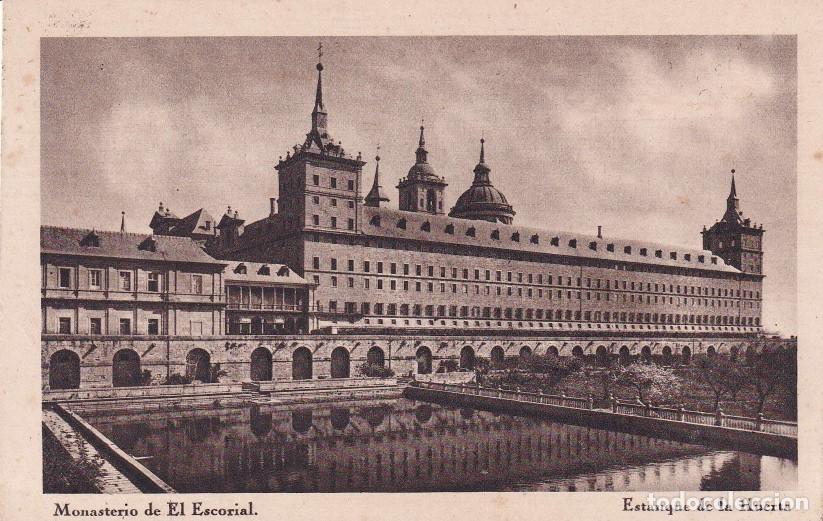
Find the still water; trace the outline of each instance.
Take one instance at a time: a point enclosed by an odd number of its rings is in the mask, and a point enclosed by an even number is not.
[[[644,436],[469,409],[400,399],[396,400],[289,406],[263,404],[224,409],[123,414],[83,414],[93,425],[180,492],[268,492],[559,491],[788,490],[796,487],[797,464],[790,460],[711,448]]]

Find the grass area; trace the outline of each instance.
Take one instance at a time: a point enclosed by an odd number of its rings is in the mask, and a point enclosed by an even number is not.
[[[42,430],[43,440],[43,493],[100,493],[94,482],[100,474],[100,469],[93,463],[84,458],[79,461],[74,461],[68,453],[54,436],[49,429],[43,426]]]

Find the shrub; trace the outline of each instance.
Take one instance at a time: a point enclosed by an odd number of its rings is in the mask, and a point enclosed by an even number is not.
[[[365,362],[359,366],[361,374],[367,377],[371,377],[384,378],[391,377],[395,375],[395,373],[392,369],[379,364]]]
[[[649,404],[651,399],[660,400],[670,398],[678,393],[681,383],[680,378],[670,370],[653,364],[635,363],[628,366],[623,366],[611,371],[614,385],[625,387],[634,391],[642,403]]]
[[[452,372],[457,371],[458,367],[458,362],[452,359],[440,360],[436,373]]]
[[[173,373],[168,375],[166,379],[160,385],[181,385],[190,384],[192,381],[191,377],[177,373]]]
[[[139,380],[139,385],[143,386],[147,386],[152,384],[152,373],[149,369],[144,369],[141,373]]]

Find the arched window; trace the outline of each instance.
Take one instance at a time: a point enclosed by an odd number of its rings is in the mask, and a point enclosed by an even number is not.
[[[250,379],[253,381],[268,381],[272,380],[272,356],[267,348],[260,346],[251,353],[250,366]]]
[[[461,369],[470,370],[474,368],[475,357],[474,350],[469,346],[465,346],[461,351],[459,365]]]
[[[49,388],[53,390],[62,389],[75,389],[79,388],[80,380],[80,360],[77,354],[68,350],[59,350],[50,357],[49,366]]]
[[[112,385],[115,387],[136,386],[140,384],[141,370],[140,357],[137,352],[131,349],[121,349],[114,354],[112,366]]]
[[[685,365],[689,365],[691,361],[691,351],[689,347],[688,346],[684,346],[681,352],[681,356],[682,362]]]
[[[193,381],[200,381],[204,383],[210,383],[211,369],[210,356],[208,352],[200,348],[196,348],[188,352],[186,359],[186,376]]]
[[[621,365],[629,365],[631,359],[630,352],[627,346],[622,346],[619,351],[619,361]]]
[[[609,355],[608,351],[606,347],[601,345],[596,348],[596,362],[598,366],[603,367],[607,367],[609,364]]]
[[[495,346],[491,351],[490,355],[491,365],[493,369],[499,369],[503,367],[504,363],[504,352],[501,346]]]
[[[337,347],[332,351],[331,358],[331,378],[348,378],[350,375],[350,356],[347,350],[343,347]]]
[[[641,354],[643,362],[647,363],[651,363],[652,361],[652,354],[651,349],[648,345],[643,347],[641,351]]]
[[[384,352],[381,348],[377,346],[372,346],[369,350],[367,354],[367,361],[369,365],[375,365],[383,367],[385,364],[385,357]]]
[[[425,346],[421,346],[416,352],[417,372],[419,374],[430,374],[432,371],[432,354],[429,348]]]
[[[306,347],[302,346],[295,350],[292,356],[292,379],[297,380],[312,379],[313,370],[312,363],[312,354]]]

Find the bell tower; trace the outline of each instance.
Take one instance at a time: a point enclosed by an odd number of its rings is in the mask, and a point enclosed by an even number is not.
[[[762,265],[763,251],[762,247],[763,227],[752,222],[750,218],[744,218],[737,195],[734,175],[735,170],[731,169],[732,176],[730,192],[727,198],[726,210],[722,218],[714,223],[709,229],[704,228],[702,232],[703,240],[703,248],[724,259],[726,263],[745,273],[759,275],[763,274]]]
[[[444,177],[440,177],[435,174],[434,170],[427,160],[428,153],[425,147],[424,128],[421,124],[419,142],[416,152],[416,162],[410,169],[407,176],[401,179],[397,187],[399,192],[399,210],[436,214],[444,214],[444,191],[447,184]]]

